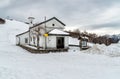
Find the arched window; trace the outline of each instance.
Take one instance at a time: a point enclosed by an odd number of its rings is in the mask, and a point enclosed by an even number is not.
[[[28,43],[28,38],[25,38],[25,43]]]
[[[33,42],[35,45],[35,37],[33,35]]]

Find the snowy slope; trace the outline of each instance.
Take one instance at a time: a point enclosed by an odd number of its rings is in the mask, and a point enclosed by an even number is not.
[[[7,20],[5,25],[0,25],[0,67],[0,79],[120,79],[120,57],[111,57],[103,55],[93,54],[87,54],[90,53],[90,51],[86,50],[86,52],[82,51],[79,51],[80,49],[76,47],[70,47],[70,48],[69,52],[62,53],[58,53],[40,54],[32,54],[23,49],[19,47],[15,46],[15,35],[25,31],[28,30],[28,25],[25,24],[17,21],[11,21]],[[116,45],[112,45],[114,49],[115,47],[116,49]],[[97,51],[95,50],[91,52],[96,53]],[[98,48],[101,46],[97,45]],[[93,48],[91,48],[91,50],[95,49]],[[110,49],[109,52],[111,52]]]
[[[10,20],[6,20],[6,23],[4,24],[0,24],[0,35],[2,38],[1,40],[0,38],[1,43],[6,43],[4,42],[8,43],[7,42],[11,43],[11,42],[15,44],[15,35],[20,33],[23,32],[27,31],[29,27],[27,24],[17,21],[13,20],[12,21]]]

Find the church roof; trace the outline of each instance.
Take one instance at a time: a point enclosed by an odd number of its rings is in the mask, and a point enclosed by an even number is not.
[[[63,31],[56,29],[55,29],[51,31],[47,34],[51,34],[64,35],[68,35],[70,34]]]
[[[54,19],[61,23],[61,24],[65,26],[65,24],[55,17],[51,18],[47,20],[37,24],[32,27],[29,28],[33,28],[44,23],[45,23]]]

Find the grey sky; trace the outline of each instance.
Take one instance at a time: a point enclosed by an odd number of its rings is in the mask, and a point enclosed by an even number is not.
[[[0,0],[0,17],[6,18],[5,17],[9,16],[12,18],[19,20],[26,21],[27,17],[30,16],[34,16],[36,19],[36,21],[43,21],[44,16],[47,16],[45,17],[50,18],[54,16],[63,21],[66,25],[71,26],[77,26],[81,28],[79,29],[86,30],[96,30],[98,29],[102,31],[104,29],[102,28],[108,29],[112,31],[116,31],[118,33],[120,30],[120,0]]]

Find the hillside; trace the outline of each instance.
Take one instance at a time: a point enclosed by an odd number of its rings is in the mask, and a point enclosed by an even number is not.
[[[0,40],[1,43],[5,43],[6,42],[7,43],[8,41],[10,45],[11,43],[14,44],[15,44],[15,38],[16,34],[20,34],[19,33],[27,31],[29,27],[27,24],[17,21],[13,20],[12,21],[10,20],[6,20],[6,23],[4,24],[0,24],[0,37],[2,37]]]
[[[120,74],[119,76],[120,70],[120,58],[118,53],[120,53],[119,50],[120,44],[117,44],[111,45],[108,47],[107,47],[103,45],[93,45],[91,49],[84,51],[78,51],[81,50],[77,47],[70,47],[69,52],[59,53],[39,54],[32,54],[21,48],[15,45],[15,35],[23,32],[27,30],[28,30],[29,26],[28,25],[21,22],[15,21],[16,20],[10,21],[11,20],[6,20],[6,23],[0,25],[0,69],[0,79],[120,79]],[[72,44],[75,43],[77,44],[78,42],[74,39],[72,40],[70,37]],[[114,53],[111,58],[110,52],[111,53]]]

